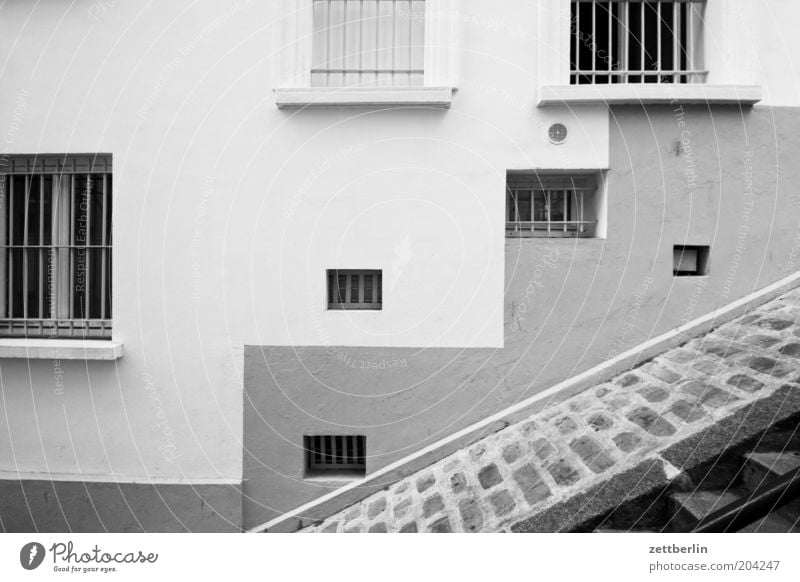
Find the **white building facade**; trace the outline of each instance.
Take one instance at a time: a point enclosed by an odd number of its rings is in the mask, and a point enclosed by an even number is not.
[[[403,459],[605,360],[756,291],[797,270],[799,89],[800,42],[792,32],[800,10],[788,0],[627,1],[511,0],[502,5],[473,0],[384,0],[177,1],[154,6],[128,0],[62,3],[7,0],[0,9],[1,242],[0,367],[3,412],[0,421],[0,519],[5,530],[233,531],[257,527],[352,482]],[[353,490],[363,497],[387,480]]]

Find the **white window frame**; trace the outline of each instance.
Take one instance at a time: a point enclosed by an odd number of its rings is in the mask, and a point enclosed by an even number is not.
[[[571,9],[571,0],[555,0],[551,2],[539,2],[538,17],[538,85],[537,106],[568,104],[649,104],[688,103],[753,105],[762,99],[762,88],[757,82],[757,50],[749,24],[755,21],[756,3],[746,0],[706,0],[702,36],[705,40],[702,49],[704,69],[708,71],[703,83],[656,84],[570,85]]]
[[[336,87],[311,87],[313,24],[313,0],[278,0],[281,29],[277,68],[276,105],[280,108],[291,108],[329,106],[402,106],[406,105],[450,108],[456,85],[455,74],[455,27],[454,0],[426,0],[425,13],[425,34],[424,81],[422,86]]]

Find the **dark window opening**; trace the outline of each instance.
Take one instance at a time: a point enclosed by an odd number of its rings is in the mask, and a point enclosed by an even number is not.
[[[704,276],[708,274],[710,247],[706,246],[696,246],[676,245],[673,249],[673,275],[677,277],[684,276]]]
[[[704,0],[661,0],[650,2],[635,0],[598,1],[592,0],[573,0],[571,4],[571,44],[570,48],[571,84],[682,83],[704,82],[707,72],[702,67],[702,32]]]

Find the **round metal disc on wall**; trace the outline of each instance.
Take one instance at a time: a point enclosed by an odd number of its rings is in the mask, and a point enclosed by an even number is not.
[[[551,143],[556,144],[561,144],[566,141],[567,135],[568,134],[567,129],[565,125],[561,123],[555,123],[550,126],[548,130],[548,137]]]

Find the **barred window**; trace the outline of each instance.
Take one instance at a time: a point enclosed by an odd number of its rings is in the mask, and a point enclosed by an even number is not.
[[[705,0],[571,0],[571,84],[679,83],[703,83],[708,73],[702,67],[702,29]]]
[[[528,173],[509,173],[507,179],[507,212],[506,233],[510,237],[596,237],[597,214],[596,205],[597,176],[591,175],[566,176],[562,174]]]
[[[335,87],[350,86],[422,86],[424,79],[425,0],[313,0],[313,28],[311,86]]]
[[[382,270],[328,270],[328,309],[377,310],[382,310]]]
[[[112,155],[88,155],[0,156],[0,303],[0,335],[7,337],[62,337],[89,339],[110,338],[112,306],[111,272],[112,252]]]

